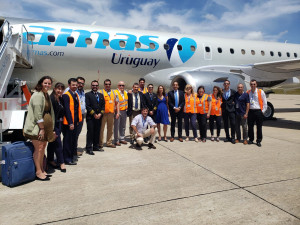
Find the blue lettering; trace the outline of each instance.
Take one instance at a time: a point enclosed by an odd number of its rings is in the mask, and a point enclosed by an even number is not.
[[[71,29],[66,29],[62,28],[58,36],[54,46],[67,46],[68,42],[67,41],[67,37],[70,37],[73,30]]]
[[[98,34],[98,38],[96,44],[95,43],[95,48],[104,49],[106,49],[106,47],[103,43],[104,38],[105,39],[109,39],[109,34],[105,32],[96,31],[91,33],[95,33]]]
[[[123,35],[128,36],[128,39],[115,39],[110,42],[110,47],[115,50],[124,50],[133,51],[135,46],[135,41],[136,43],[137,37],[135,36],[130,34],[118,33],[115,35]],[[125,43],[125,47],[120,47],[120,41],[124,41]]]
[[[142,44],[143,44],[149,47],[148,49],[144,49],[140,48],[136,49],[137,51],[148,52],[156,51],[159,47],[159,44],[156,42],[150,39],[151,38],[158,38],[158,36],[141,36],[139,39],[139,40],[141,43]],[[153,49],[150,48],[150,43],[153,43],[155,46],[155,48]]]
[[[38,26],[31,26],[29,27],[36,28],[40,28],[44,30],[43,32],[30,32],[31,34],[40,35],[41,35],[40,40],[37,42],[28,41],[29,45],[30,44],[36,45],[34,44],[43,45],[47,45],[49,46],[51,44],[48,40],[48,35],[54,35],[54,33],[55,29],[50,27]],[[27,38],[26,32],[25,31],[23,34],[24,38],[28,39]]]
[[[91,36],[91,32],[84,30],[74,30],[74,32],[79,32],[79,36],[76,43],[75,47],[79,47],[86,48],[87,46],[85,39],[90,37]]]

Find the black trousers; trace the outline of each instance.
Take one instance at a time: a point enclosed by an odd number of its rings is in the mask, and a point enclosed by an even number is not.
[[[79,122],[78,124],[77,131],[76,136],[77,134],[76,150],[77,151],[78,144],[78,140],[80,133],[81,133],[84,121],[85,114],[82,114],[82,122]]]
[[[183,112],[181,111],[177,113],[173,112],[171,112],[171,137],[174,138],[175,134],[175,128],[176,120],[177,118],[178,130],[178,138],[182,138],[182,126]]]
[[[55,123],[55,132],[57,136],[58,136],[54,142],[49,142],[47,148],[47,160],[50,161],[54,161],[54,152],[55,154],[57,159],[57,163],[60,164],[64,163],[63,149],[61,139],[61,132],[62,122],[60,121]]]
[[[254,139],[254,125],[256,122],[257,130],[257,142],[261,142],[263,137],[262,136],[262,131],[263,119],[264,117],[262,111],[259,109],[250,109],[248,115],[248,131],[249,141],[253,141]]]
[[[223,111],[222,112],[223,121],[224,125],[224,128],[227,140],[228,139],[230,139],[229,130],[229,123],[230,121],[231,133],[231,139],[235,139],[235,112],[229,112],[225,110]]]
[[[86,144],[86,150],[89,151],[94,150],[98,150],[99,148],[99,142],[100,132],[102,117],[99,119],[94,119],[96,118],[88,119],[86,121],[87,127]]]
[[[65,163],[73,162],[73,156],[76,155],[77,155],[77,124],[74,124],[74,129],[72,130],[69,129],[69,125],[63,125],[63,130],[62,128],[64,138],[63,139],[63,151],[64,159]]]
[[[200,139],[207,138],[207,114],[202,114],[198,113],[197,115],[197,119],[200,132]]]
[[[217,131],[217,137],[221,136],[220,135],[221,127],[221,116],[211,115],[209,119],[209,124],[211,135],[212,137],[214,134],[214,121],[216,121]]]

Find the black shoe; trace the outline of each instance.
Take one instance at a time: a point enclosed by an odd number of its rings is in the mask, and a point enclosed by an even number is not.
[[[64,173],[66,173],[66,168],[64,169],[59,168],[60,171]]]
[[[229,142],[232,141],[228,138],[225,138],[224,141],[225,142]]]
[[[67,162],[64,164],[69,165],[77,165],[77,163],[75,162]]]
[[[258,141],[256,145],[259,147],[261,147],[261,143],[259,142]]]
[[[248,143],[249,145],[254,144],[252,140],[251,142],[249,139]]]
[[[235,139],[231,139],[231,143],[233,144],[237,143],[235,141]]]
[[[87,154],[91,155],[95,155],[96,154],[92,151],[86,151]]]
[[[100,152],[104,152],[104,149],[100,148],[99,150]]]
[[[132,146],[134,144],[134,140],[131,140],[130,143]]]
[[[141,146],[138,144],[136,144],[136,150],[142,150]]]
[[[43,179],[36,176],[36,180],[43,181],[50,181],[50,178],[46,176],[47,177]]]
[[[151,143],[148,144],[149,149],[156,149],[156,147]]]
[[[50,177],[49,178],[53,176],[51,174],[47,174],[46,177]]]

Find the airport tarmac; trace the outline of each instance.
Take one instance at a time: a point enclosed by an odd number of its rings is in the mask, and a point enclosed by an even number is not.
[[[9,188],[0,184],[0,224],[143,224],[276,224],[300,224],[300,95],[271,95],[268,101],[272,102],[276,110],[275,116],[278,120],[264,121],[262,148],[255,145],[248,145],[219,142],[196,143],[192,141],[188,142],[159,142],[155,144],[158,149],[150,150],[145,145],[142,151],[135,150],[126,145],[113,149],[105,148],[105,152],[95,152],[94,156],[83,154],[76,166],[68,166],[66,174],[56,171],[49,182],[34,181],[14,188]],[[85,144],[86,126],[84,126],[79,142],[79,147],[84,148]],[[220,135],[224,136],[223,128]]]

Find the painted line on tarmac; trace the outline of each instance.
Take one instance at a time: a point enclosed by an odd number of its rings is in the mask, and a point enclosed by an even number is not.
[[[240,189],[244,190],[249,193],[266,202],[284,212],[294,217],[299,220],[300,220],[300,218],[297,216],[276,205],[267,200],[260,196],[248,190],[241,186],[226,178],[220,175],[205,167],[195,162],[188,158],[183,155],[180,154],[168,147],[161,144],[162,143],[157,143],[161,146],[172,152],[185,159],[196,165],[209,172],[215,175],[232,184],[236,186]],[[293,178],[296,179],[298,178]]]

